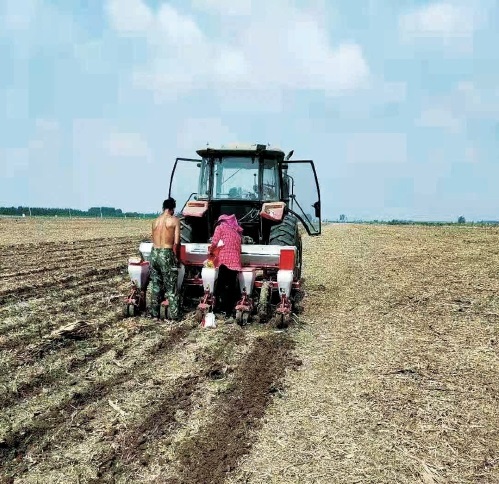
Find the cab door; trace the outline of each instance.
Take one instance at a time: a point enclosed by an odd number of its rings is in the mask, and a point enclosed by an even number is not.
[[[208,188],[208,181],[204,181],[204,171],[202,168],[202,159],[177,158],[174,165],[171,175],[168,195],[177,200],[177,208],[183,208],[189,199],[193,198],[196,199],[208,198],[207,190]]]
[[[320,188],[313,160],[288,160],[283,163],[283,178],[288,177],[289,187],[289,202],[288,207],[291,212],[297,216],[304,226],[308,234],[312,236],[320,235],[321,231],[321,207]]]

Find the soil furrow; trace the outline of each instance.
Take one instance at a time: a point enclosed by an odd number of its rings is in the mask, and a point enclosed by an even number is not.
[[[88,258],[85,260],[79,260],[76,262],[67,266],[61,266],[56,265],[45,270],[41,273],[42,275],[35,277],[26,277],[26,275],[15,280],[6,281],[2,286],[0,290],[0,294],[10,291],[16,291],[23,288],[25,286],[31,287],[33,280],[42,283],[46,279],[50,280],[64,276],[86,269],[106,267],[114,263],[121,264],[125,270],[127,266],[126,255],[126,251],[122,254],[114,254],[110,257],[102,258]]]
[[[17,302],[27,297],[35,297],[43,291],[49,289],[58,290],[64,287],[68,287],[68,284],[78,285],[85,284],[87,278],[95,276],[113,276],[126,273],[126,268],[122,265],[118,265],[110,267],[94,269],[81,273],[66,275],[55,280],[44,282],[40,284],[28,285],[13,289],[0,291],[0,306],[4,305],[11,302]]]
[[[59,327],[64,325],[71,320],[83,320],[87,321],[101,316],[102,314],[110,311],[109,303],[104,297],[98,298],[95,293],[88,293],[82,297],[53,306],[49,311],[45,310],[38,313],[31,311],[27,319],[27,324],[11,329],[0,341],[0,350],[18,347],[20,348],[29,343],[34,339],[42,339],[46,336],[48,332],[55,330]]]
[[[46,250],[37,245],[33,245],[32,250],[24,254],[18,254],[4,255],[1,261],[10,261],[14,262],[14,266],[18,265],[21,259],[23,264],[47,259],[50,260],[69,260],[74,254],[87,253],[108,253],[114,250],[125,250],[133,247],[137,249],[140,243],[140,238],[126,238],[125,240],[114,242],[110,238],[110,243],[98,245],[76,244],[61,250]],[[5,264],[6,268],[10,265]]]
[[[73,288],[63,289],[59,292],[53,293],[37,299],[30,299],[28,307],[24,310],[28,317],[24,314],[20,320],[15,318],[21,312],[19,308],[6,306],[0,309],[0,314],[5,318],[3,324],[0,325],[0,336],[16,329],[28,328],[34,323],[32,315],[42,314],[46,314],[48,307],[51,307],[51,313],[70,312],[74,306],[79,306],[87,297],[93,297],[97,294],[102,293],[102,299],[106,299],[104,295],[114,289],[112,296],[116,297],[116,291],[124,294],[123,290],[128,290],[128,280],[125,287],[124,279],[119,276],[112,278],[104,275],[88,282],[82,281],[82,285],[75,285]]]
[[[220,398],[212,411],[213,419],[201,428],[197,435],[181,444],[176,451],[176,459],[178,463],[178,473],[183,483],[222,482],[229,472],[235,469],[240,458],[249,452],[254,435],[253,431],[260,426],[260,421],[272,396],[280,390],[279,386],[287,367],[297,363],[292,356],[293,342],[287,335],[274,333],[258,337],[252,350],[235,370],[233,384]],[[169,482],[180,482],[175,479]]]
[[[57,404],[39,411],[35,411],[36,417],[16,430],[7,433],[0,440],[0,464],[8,471],[12,471],[16,466],[16,457],[25,453],[30,449],[40,445],[46,435],[54,431],[65,422],[67,415],[79,411],[91,402],[105,398],[114,388],[118,387],[131,378],[133,371],[145,363],[144,358],[154,356],[158,351],[167,352],[182,341],[190,330],[184,326],[179,326],[172,329],[168,334],[161,337],[150,346],[145,348],[140,358],[134,358],[126,368],[121,364],[115,374],[108,378],[97,381],[92,381],[68,392]],[[16,473],[22,470],[17,468]]]
[[[21,258],[32,255],[36,252],[51,253],[60,253],[84,248],[97,249],[105,247],[113,247],[120,244],[126,244],[137,241],[139,242],[144,238],[140,237],[121,236],[123,237],[107,237],[95,238],[70,242],[41,242],[30,244],[21,244],[13,246],[2,246],[3,256]]]
[[[31,378],[22,380],[22,374],[12,375],[13,368],[9,368],[9,372],[18,382],[15,388],[0,395],[0,405],[6,406],[16,399],[25,399],[38,393],[42,390],[47,391],[55,390],[55,386],[68,385],[76,376],[72,373],[86,364],[94,364],[94,360],[113,348],[117,357],[126,353],[128,349],[136,343],[136,338],[140,337],[155,330],[154,326],[144,324],[142,325],[135,325],[131,328],[127,328],[125,337],[122,332],[111,326],[107,327],[105,331],[85,340],[85,346],[94,345],[88,351],[80,350],[80,341],[68,340],[66,345],[57,347],[52,351],[48,350],[48,356],[56,360],[51,362],[36,357],[36,353],[32,353],[27,359],[23,361],[22,370],[29,371],[28,362],[36,362],[43,369],[47,368],[51,371],[42,371]],[[158,350],[155,346],[153,352]],[[17,361],[22,360],[17,357]],[[160,341],[159,345],[164,344]]]
[[[96,257],[96,250],[80,251],[71,254],[70,256],[63,258],[52,259],[48,262],[45,258],[36,260],[30,260],[22,264],[22,270],[18,270],[15,266],[7,266],[7,270],[12,272],[0,273],[0,280],[10,279],[14,277],[20,278],[37,274],[56,271],[61,272],[67,269],[75,270],[89,265],[93,266],[96,260],[101,264],[120,259],[122,259],[126,265],[126,256],[132,252],[127,248],[119,250],[101,251],[98,252],[98,257]],[[48,265],[41,265],[42,263]]]
[[[30,364],[37,363],[49,366],[54,364],[53,361],[58,359],[62,361],[66,356],[70,356],[79,346],[83,340],[89,344],[98,343],[101,335],[100,330],[104,328],[110,330],[113,324],[119,321],[122,317],[122,313],[119,309],[118,311],[111,311],[101,317],[97,323],[89,324],[88,328],[84,334],[75,336],[47,338],[37,343],[30,344],[26,347],[16,348],[14,353],[11,352],[9,359],[4,359],[0,368],[1,374],[5,380],[0,382],[7,390],[9,387],[10,376],[14,376],[17,368],[26,368],[27,372]]]
[[[98,468],[98,478],[100,482],[109,482],[115,482],[116,478],[125,475],[129,475],[131,466],[147,466],[147,458],[145,454],[146,445],[155,439],[171,433],[179,426],[177,415],[179,411],[184,412],[184,418],[193,410],[193,397],[199,385],[206,377],[199,374],[177,378],[173,383],[171,391],[164,396],[156,405],[152,412],[143,420],[114,439],[107,455],[103,456],[96,464]]]
[[[16,360],[23,364],[42,358],[47,354],[66,348],[68,352],[76,343],[80,339],[85,338],[88,342],[99,337],[98,331],[115,323],[123,318],[122,309],[114,310],[110,310],[105,313],[100,315],[98,324],[89,323],[88,328],[85,334],[71,337],[50,338],[52,337],[43,338],[38,342],[30,344],[24,347],[17,348],[15,355]]]
[[[158,439],[168,439],[182,424],[178,416],[180,411],[183,421],[188,420],[196,400],[196,393],[200,392],[201,385],[205,382],[226,371],[233,372],[232,366],[229,361],[233,359],[234,348],[244,346],[246,342],[246,334],[237,332],[230,332],[222,334],[222,339],[197,350],[195,359],[197,370],[175,380],[171,386],[171,390],[161,397],[144,419],[140,420],[134,425],[124,431],[113,436],[106,448],[111,449],[98,459],[95,464],[99,470],[99,479],[112,477],[113,481],[117,479],[139,479],[141,469],[148,465],[148,451]]]
[[[113,344],[103,344],[82,355],[75,355],[63,361],[56,369],[52,369],[49,375],[45,372],[38,374],[34,377],[17,385],[15,391],[10,391],[0,394],[0,407],[6,408],[17,400],[25,400],[36,394],[40,393],[43,390],[48,391],[56,380],[58,385],[68,384],[67,378],[63,378],[66,374],[71,376],[71,372],[75,371],[112,349]]]
[[[85,247],[68,250],[67,254],[61,256],[56,252],[47,254],[39,250],[33,253],[22,256],[2,257],[0,273],[0,281],[9,282],[9,280],[15,277],[24,277],[29,276],[36,277],[37,274],[81,266],[86,264],[91,265],[91,261],[98,260],[100,264],[105,259],[122,257],[126,264],[128,256],[132,256],[139,255],[138,248],[140,242],[132,240],[120,244],[101,247]]]
[[[79,411],[69,407],[63,410],[66,414],[66,420],[27,449],[29,459],[24,459],[25,463],[12,462],[9,470],[17,477],[24,476],[31,462],[35,461],[41,464],[30,468],[30,477],[35,476],[29,482],[36,482],[36,476],[44,476],[47,469],[53,470],[51,477],[54,482],[67,482],[60,476],[68,476],[88,482],[141,482],[141,473],[147,462],[150,445],[167,438],[179,428],[204,398],[204,384],[231,362],[238,362],[241,347],[246,348],[246,334],[234,327],[204,339],[201,347],[197,341],[200,334],[191,334],[197,338],[187,338],[185,334],[179,334],[181,347],[174,354],[163,339],[150,346],[149,367],[144,357],[136,370],[129,372],[130,378],[121,385],[115,385],[110,393],[100,399],[89,401],[89,405]],[[107,405],[110,400],[118,401],[120,407],[128,411],[126,415],[118,415]],[[61,455],[70,455],[76,458],[75,465],[60,468]],[[55,435],[64,435],[63,440],[51,438]],[[94,451],[86,453],[89,444]],[[176,374],[174,381],[169,377]],[[131,448],[136,443],[137,449]],[[95,474],[100,469],[98,478]]]

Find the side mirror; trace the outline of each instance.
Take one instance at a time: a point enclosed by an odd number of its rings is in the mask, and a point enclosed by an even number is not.
[[[200,168],[201,167],[201,163],[199,163],[201,162],[197,163],[197,167]]]
[[[315,211],[315,217],[320,219],[321,209],[319,200],[313,204],[313,207]]]

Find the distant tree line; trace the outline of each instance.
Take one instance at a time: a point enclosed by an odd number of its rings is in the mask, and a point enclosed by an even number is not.
[[[481,226],[486,225],[499,225],[499,221],[491,220],[486,220],[467,222],[460,221],[456,222],[446,221],[419,221],[405,220],[393,219],[388,221],[382,220],[363,221],[361,220],[353,221],[350,223],[362,224],[385,225],[413,225],[432,226],[436,226],[455,225],[455,224],[472,226],[475,225]]]
[[[484,220],[467,222],[464,216],[460,215],[457,219],[457,222],[443,221],[416,221],[403,219],[381,220],[378,219],[365,221],[361,219],[353,219],[348,222],[357,224],[402,225],[418,225],[439,226],[455,224],[456,223],[462,225],[499,225],[499,220]],[[341,214],[337,220],[322,219],[322,223],[338,222],[347,223],[347,219],[346,214]]]
[[[9,216],[17,216],[21,217],[26,216],[47,216],[70,217],[92,217],[121,218],[127,217],[134,218],[152,218],[157,216],[157,213],[124,212],[120,209],[117,209],[113,207],[92,207],[85,211],[69,208],[55,208],[33,207],[19,206],[17,207],[0,207],[0,215]]]

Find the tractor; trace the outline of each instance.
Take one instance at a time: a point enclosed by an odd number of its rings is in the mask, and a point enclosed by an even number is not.
[[[179,270],[179,284],[184,301],[189,299],[197,302],[196,319],[202,321],[206,313],[212,310],[215,302],[217,269],[206,267],[208,248],[218,217],[223,214],[234,214],[243,229],[242,254],[243,269],[239,274],[241,297],[234,309],[237,324],[245,325],[252,319],[263,322],[272,319],[279,326],[287,326],[293,311],[297,313],[303,294],[301,283],[302,267],[302,234],[303,228],[311,237],[321,234],[321,216],[320,191],[314,163],[310,160],[291,160],[293,150],[287,154],[279,148],[262,144],[244,144],[236,143],[215,148],[210,146],[197,150],[198,159],[177,158],[172,171],[168,195],[185,202],[178,214],[181,220],[181,266]],[[139,247],[143,260],[147,261],[152,246],[152,242],[142,242]]]

